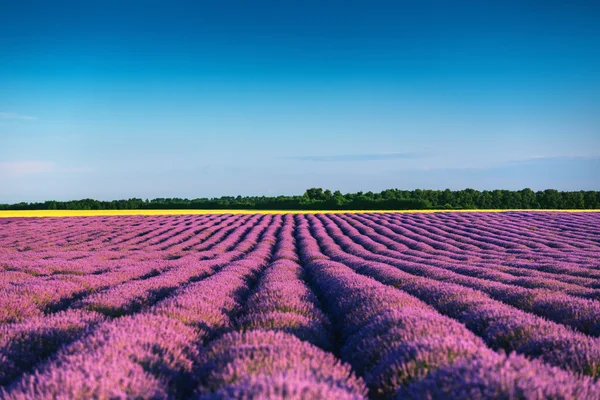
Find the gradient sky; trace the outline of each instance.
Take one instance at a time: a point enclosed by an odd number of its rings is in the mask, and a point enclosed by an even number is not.
[[[596,1],[326,1],[54,1],[0,0],[0,203],[89,197],[103,199],[138,197],[208,197],[225,195],[300,194],[312,186],[349,191],[379,191],[387,188],[520,189],[600,190],[600,2]]]

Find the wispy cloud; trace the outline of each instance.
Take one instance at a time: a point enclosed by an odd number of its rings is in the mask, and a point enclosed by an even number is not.
[[[303,161],[326,162],[338,162],[361,161],[372,161],[396,159],[407,159],[419,157],[419,154],[415,153],[370,153],[368,154],[357,154],[335,155],[298,156],[284,157],[287,159],[291,159]]]
[[[509,164],[520,163],[540,162],[549,161],[559,161],[564,160],[562,161],[577,160],[595,160],[600,159],[600,155],[535,155],[529,157],[525,159],[509,162]]]
[[[0,112],[0,119],[6,119],[27,120],[37,120],[38,118],[34,116],[25,115],[16,113],[8,112]]]
[[[43,161],[16,161],[14,162],[0,162],[0,176],[12,178],[36,174],[52,172],[56,169],[55,163]]]
[[[78,173],[93,172],[93,170],[88,168],[82,168],[78,167],[74,168],[68,168],[58,167],[55,162],[43,161],[14,161],[10,162],[0,162],[0,178],[18,178],[33,175],[48,173],[58,173],[62,172],[73,173]]]

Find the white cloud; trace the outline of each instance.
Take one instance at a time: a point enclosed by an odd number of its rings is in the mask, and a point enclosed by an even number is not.
[[[0,177],[9,178],[20,177],[35,174],[52,172],[56,170],[55,163],[43,161],[17,161],[13,162],[0,162]]]
[[[0,112],[0,118],[3,119],[8,119],[27,120],[37,120],[37,117],[25,115],[9,112]]]

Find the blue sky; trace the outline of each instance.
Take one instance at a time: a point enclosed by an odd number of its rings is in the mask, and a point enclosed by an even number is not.
[[[0,1],[0,202],[36,201],[45,199],[156,197],[208,197],[225,195],[298,194],[313,186],[350,191],[378,191],[386,188],[523,189],[600,190],[600,4],[596,1],[311,1],[54,1]]]

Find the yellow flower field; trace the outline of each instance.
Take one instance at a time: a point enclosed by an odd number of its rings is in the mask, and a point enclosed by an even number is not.
[[[516,209],[470,210],[289,210],[208,210],[190,210],[186,209],[166,210],[147,210],[142,210],[0,210],[0,218],[29,217],[68,217],[91,216],[112,216],[135,215],[191,215],[214,214],[312,214],[329,213],[333,214],[352,213],[428,213],[451,212],[469,213],[486,212],[494,212],[492,213],[522,211],[533,212],[600,212],[600,210],[523,210]]]

